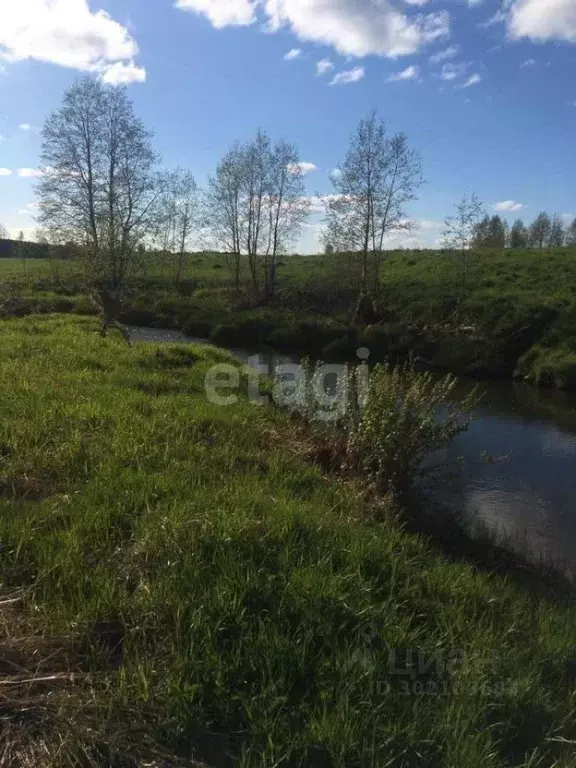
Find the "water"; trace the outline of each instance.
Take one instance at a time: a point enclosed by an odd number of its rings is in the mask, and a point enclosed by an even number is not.
[[[468,432],[458,437],[445,456],[447,461],[455,462],[461,457],[465,460],[464,469],[453,485],[443,488],[442,501],[459,512],[470,522],[481,522],[510,544],[534,558],[561,565],[569,572],[576,573],[576,395],[539,389],[522,383],[492,382],[480,384],[480,389],[485,393],[483,401]],[[133,341],[166,342],[192,341],[179,332],[162,330],[132,329]],[[260,359],[272,372],[276,364],[290,362],[293,358],[260,353]],[[231,350],[247,363],[251,353],[244,350]]]

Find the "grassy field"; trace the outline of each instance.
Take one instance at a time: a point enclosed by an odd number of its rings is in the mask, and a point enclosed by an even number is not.
[[[360,483],[328,474],[312,461],[310,439],[288,415],[242,402],[226,408],[209,404],[204,395],[204,373],[227,355],[207,346],[124,346],[120,340],[99,338],[94,319],[56,315],[3,320],[0,347],[0,514],[1,639],[0,764],[14,766],[275,766],[433,768],[568,768],[575,765],[576,711],[574,648],[576,609],[571,598],[539,595],[465,562],[449,561],[432,544],[402,528],[402,513],[391,501],[367,499]]]
[[[174,285],[174,260],[151,258],[145,276],[132,287],[124,319],[133,324],[182,328],[192,335],[210,337],[221,345],[250,346],[266,345],[331,358],[353,356],[359,344],[370,347],[374,359],[399,359],[412,354],[428,360],[433,366],[466,375],[523,378],[541,384],[576,390],[576,251],[563,249],[549,252],[485,252],[468,256],[465,274],[460,257],[434,252],[389,252],[382,267],[382,290],[376,298],[377,325],[363,334],[351,326],[357,299],[354,255],[285,257],[278,267],[278,296],[264,304],[256,297],[234,292],[225,255],[196,253],[188,259],[181,284]],[[95,311],[83,293],[78,267],[67,261],[27,261],[26,271],[19,260],[0,260],[0,273],[8,299],[6,314],[53,311],[85,313]]]

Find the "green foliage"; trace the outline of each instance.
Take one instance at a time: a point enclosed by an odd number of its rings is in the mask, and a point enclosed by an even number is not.
[[[363,398],[363,409],[349,411],[353,416],[348,425],[348,462],[372,477],[382,490],[405,491],[415,484],[422,473],[432,470],[426,460],[449,445],[456,436],[467,429],[474,400],[474,393],[463,399],[453,395],[457,380],[449,375],[440,379],[431,373],[417,373],[408,365],[398,366],[378,365],[370,372]],[[358,368],[351,374],[359,392],[363,386],[358,383],[363,368]]]
[[[226,409],[207,402],[203,379],[212,365],[233,359],[212,347],[139,345],[129,349],[118,339],[100,340],[94,318],[48,316],[4,321],[0,341],[0,573],[3,589],[25,587],[15,626],[5,625],[11,644],[34,649],[35,669],[54,670],[54,649],[41,656],[49,640],[68,653],[79,670],[73,685],[60,681],[20,689],[6,686],[0,748],[5,756],[12,722],[19,725],[19,750],[7,762],[17,766],[23,753],[38,756],[30,765],[179,765],[178,756],[210,765],[267,766],[457,766],[461,768],[514,768],[571,764],[576,730],[573,652],[576,617],[575,607],[536,597],[510,581],[446,559],[421,537],[406,533],[387,501],[375,516],[357,485],[337,480],[304,460],[308,441],[285,413],[250,405],[244,398]],[[406,425],[433,437],[436,427],[421,418],[445,390],[415,383],[405,396],[398,375],[381,368],[384,392],[374,400],[374,423]],[[402,654],[407,649],[449,660],[459,653],[463,661],[444,670],[416,670]],[[421,415],[400,411],[386,422],[376,403],[395,409],[390,392],[419,405]],[[98,643],[103,627],[120,639],[115,655]],[[29,621],[41,631],[21,641]],[[146,754],[149,744],[158,744],[157,754]],[[368,423],[358,439],[368,439]]]

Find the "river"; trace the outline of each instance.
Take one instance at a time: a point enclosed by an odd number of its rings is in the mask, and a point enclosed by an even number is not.
[[[537,560],[558,565],[571,574],[576,573],[576,395],[540,389],[528,384],[499,381],[481,383],[479,387],[484,396],[468,431],[457,438],[444,457],[451,463],[464,458],[463,470],[455,482],[442,490],[442,500],[459,513],[471,524],[480,522],[513,547]],[[131,332],[133,340],[159,343],[197,341],[174,331],[133,328]],[[273,369],[278,362],[290,362],[290,358],[260,353],[261,362]],[[243,350],[231,350],[245,363],[252,354]]]

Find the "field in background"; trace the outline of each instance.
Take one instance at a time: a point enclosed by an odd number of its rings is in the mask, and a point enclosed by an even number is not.
[[[212,336],[218,343],[234,345],[267,345],[329,356],[348,354],[358,341],[370,347],[375,358],[418,355],[435,366],[464,374],[507,377],[518,376],[540,383],[576,390],[576,250],[561,249],[547,252],[523,251],[486,251],[463,258],[432,251],[388,253],[381,271],[381,291],[376,297],[377,326],[361,339],[351,326],[358,293],[357,258],[349,254],[330,256],[285,256],[278,266],[278,295],[264,304],[249,292],[235,293],[227,258],[222,254],[194,254],[187,257],[180,284],[175,285],[176,258],[150,257],[144,274],[130,293],[125,318],[128,323],[184,328],[193,335]],[[0,260],[0,284],[13,301],[23,301],[30,311],[94,311],[83,292],[79,267],[69,260]]]

